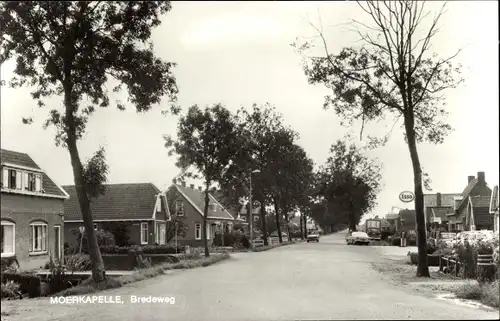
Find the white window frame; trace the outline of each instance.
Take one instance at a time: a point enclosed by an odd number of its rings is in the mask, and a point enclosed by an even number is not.
[[[13,231],[12,236],[13,238],[12,242],[13,246],[13,252],[7,252],[1,253],[1,257],[10,257],[15,256],[16,248],[15,228],[16,224],[10,221],[2,220],[1,221],[1,226],[12,226]]]
[[[42,187],[42,175],[38,174],[35,174],[35,192],[41,192],[43,188]]]
[[[140,229],[140,231],[141,245],[145,245],[148,244],[149,234],[148,227],[149,229],[148,222],[141,222]],[[144,241],[144,236],[146,237],[146,241]]]
[[[202,235],[201,231],[202,231],[201,223],[195,223],[195,240],[200,240],[202,239]]]
[[[156,243],[160,245],[164,245],[165,244],[166,224],[163,222],[157,222],[156,225],[156,229],[157,229],[155,238]],[[162,229],[163,226],[163,231]]]
[[[233,224],[231,223],[229,223],[227,224],[229,232],[232,232],[233,228]]]
[[[48,238],[49,240],[48,231],[48,224],[44,222],[34,222],[30,224],[32,242],[29,253],[32,255],[38,255],[47,254],[48,252]],[[35,249],[35,230],[37,227],[41,227],[42,234],[41,238],[42,244],[44,244],[45,244],[45,250],[43,250],[43,245],[41,246],[41,249]],[[45,229],[45,234],[44,231],[44,227]]]
[[[178,216],[184,216],[184,204],[183,200],[176,200],[175,207],[177,217]],[[180,207],[179,205],[180,203]]]

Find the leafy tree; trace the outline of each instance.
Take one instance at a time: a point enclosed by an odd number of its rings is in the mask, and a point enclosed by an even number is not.
[[[205,187],[204,196],[205,194],[204,207],[203,229],[205,235],[207,231],[207,221],[210,189],[211,185],[222,181],[227,167],[237,153],[243,137],[239,128],[230,112],[220,104],[216,104],[203,110],[195,105],[190,107],[187,114],[182,116],[178,124],[177,137],[176,141],[169,137],[165,137],[166,141],[165,146],[170,149],[170,154],[174,153],[178,155],[177,166],[184,168],[194,167],[200,175],[194,172],[187,172],[184,176],[197,178],[201,176],[204,180]],[[206,234],[204,238],[205,252],[205,256],[209,257],[208,240]]]
[[[336,215],[340,215],[345,217],[351,229],[355,230],[362,215],[370,211],[376,204],[376,198],[380,187],[381,173],[381,166],[373,160],[364,155],[361,150],[357,148],[355,144],[349,144],[342,140],[339,140],[330,147],[330,155],[327,160],[325,165],[318,170],[318,194],[324,197],[328,203],[328,210]]]
[[[135,106],[138,112],[146,112],[164,96],[174,99],[177,92],[176,81],[171,71],[174,65],[155,56],[150,38],[152,29],[160,24],[159,16],[171,10],[170,1],[154,1],[140,2],[118,1],[111,2],[91,1],[48,2],[42,1],[4,1],[0,5],[1,43],[0,64],[12,58],[16,62],[15,75],[8,83],[15,88],[26,86],[33,88],[31,94],[40,107],[45,106],[44,100],[53,97],[63,97],[63,110],[52,109],[43,127],[54,125],[57,130],[56,145],[62,145],[69,150],[77,194],[85,227],[88,232],[93,281],[97,283],[106,279],[104,266],[93,227],[93,222],[85,176],[76,141],[83,137],[88,119],[98,107],[108,107],[111,103],[106,84],[113,83],[113,92],[120,92],[124,84],[128,89],[128,101]],[[122,111],[126,105],[117,99],[114,104]],[[33,118],[24,118],[24,123],[31,123]]]
[[[116,246],[126,246],[130,245],[129,226],[130,225],[125,222],[105,222],[107,223],[103,224],[103,229],[109,231],[113,234]]]
[[[188,226],[185,221],[185,216],[178,216],[176,213],[176,199],[174,196],[173,189],[170,189],[167,193],[167,200],[168,204],[167,205],[171,214],[171,220],[166,223],[166,243],[170,242],[176,235],[179,237],[183,237],[187,236]]]
[[[318,33],[326,54],[321,57],[305,57],[305,72],[311,84],[323,84],[332,90],[332,94],[325,97],[324,108],[334,108],[335,113],[351,124],[356,120],[361,120],[362,124],[361,137],[365,122],[376,121],[389,115],[395,117],[395,125],[402,116],[405,142],[408,146],[413,166],[419,261],[416,276],[429,277],[426,243],[426,233],[423,200],[423,172],[416,144],[426,141],[437,144],[442,142],[452,128],[443,118],[447,116],[444,93],[447,89],[454,88],[463,80],[459,77],[460,68],[453,67],[451,62],[459,52],[447,58],[439,58],[437,54],[429,54],[432,40],[438,31],[437,24],[443,13],[444,5],[423,33],[423,20],[430,14],[425,9],[425,1],[368,1],[357,3],[374,24],[370,25],[354,20],[355,30],[361,39],[359,47],[344,48],[337,54],[333,54],[329,51],[326,39],[321,29],[315,27]],[[384,144],[389,137],[390,133],[383,138],[369,137],[375,145]],[[303,54],[312,44],[307,42],[300,45],[293,44]]]

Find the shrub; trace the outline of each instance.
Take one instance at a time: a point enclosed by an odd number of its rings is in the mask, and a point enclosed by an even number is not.
[[[2,273],[6,272],[9,273],[13,273],[17,272],[18,268],[19,268],[19,264],[17,259],[16,256],[11,256],[13,257],[5,257],[1,258],[1,266],[0,268]]]
[[[1,298],[15,298],[20,296],[20,285],[12,280],[11,280],[4,283],[1,283]]]
[[[250,247],[250,242],[246,236],[244,234],[241,239],[241,244],[243,248],[249,249]]]
[[[112,245],[114,246],[104,246],[100,248],[102,254],[128,254],[131,249],[135,251],[140,251],[144,254],[172,254],[181,253],[185,250],[182,246],[178,246],[176,251],[175,246],[167,245],[149,245],[142,247],[137,246],[123,247]]]
[[[99,247],[103,247],[115,245],[115,241],[114,236],[111,232],[104,230],[97,230],[95,231],[96,235],[98,244]],[[88,254],[88,249],[87,232],[83,233],[82,252]],[[77,242],[79,248],[80,242],[81,237],[82,239],[82,235],[79,230],[79,229],[72,229],[72,233],[76,235],[77,237]],[[78,249],[73,249],[76,250]]]
[[[91,269],[91,261],[89,255],[85,254],[72,254],[74,255],[69,255],[65,257],[65,264],[68,270],[73,271],[71,272],[78,271],[87,271]]]
[[[458,298],[470,300],[474,300],[481,301],[483,304],[497,308],[500,308],[500,299],[499,286],[500,286],[498,281],[495,282],[482,284],[475,281],[469,281],[456,289],[455,293]]]
[[[107,222],[104,226],[105,229],[110,231],[110,233],[114,235],[115,244],[119,246],[128,246],[130,238],[129,233],[129,227],[127,223],[123,222]]]
[[[23,293],[27,293],[29,297],[39,297],[41,293],[41,280],[38,276],[26,273],[2,273],[2,283],[12,281],[19,284],[19,290]]]

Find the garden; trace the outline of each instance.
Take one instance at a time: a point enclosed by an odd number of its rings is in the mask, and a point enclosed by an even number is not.
[[[476,232],[464,232],[456,234],[453,238],[445,239],[428,238],[428,260],[429,266],[439,266],[440,273],[457,279],[468,279],[467,284],[456,288],[455,293],[458,298],[477,300],[485,304],[496,308],[500,307],[499,302],[499,295],[500,289],[499,285],[500,271],[499,236],[498,232],[486,231],[480,231]],[[409,263],[417,265],[418,253],[409,253]]]

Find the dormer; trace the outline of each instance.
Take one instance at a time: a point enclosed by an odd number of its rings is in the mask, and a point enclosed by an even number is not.
[[[454,200],[453,205],[454,211],[458,210],[459,207],[463,199],[463,196],[457,196],[453,197]]]
[[[1,185],[2,189],[22,191],[32,192],[39,193],[44,193],[43,186],[43,179],[42,170],[23,168],[12,165],[2,165],[2,176]]]

